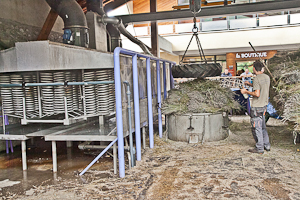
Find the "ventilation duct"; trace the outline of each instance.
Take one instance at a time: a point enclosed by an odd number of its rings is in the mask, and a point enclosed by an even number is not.
[[[46,1],[53,10],[57,12],[64,22],[64,32],[63,39],[64,43],[68,44],[72,44],[77,46],[88,47],[88,28],[86,19],[85,15],[80,6],[75,0],[46,0]]]
[[[139,40],[129,33],[122,22],[122,20],[114,17],[107,17],[103,8],[102,1],[103,0],[86,0],[87,4],[87,10],[95,12],[101,16],[99,17],[97,22],[110,24],[117,28],[120,32],[121,33],[130,40],[140,46],[144,53],[151,55],[150,48],[143,43],[143,42]],[[112,50],[119,45],[120,45],[120,37],[118,32],[114,32],[116,31],[112,26],[108,27],[109,34],[111,35],[112,41],[111,40],[112,46]]]

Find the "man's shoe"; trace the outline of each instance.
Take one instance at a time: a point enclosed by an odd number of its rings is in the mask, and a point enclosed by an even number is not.
[[[270,147],[264,146],[264,148],[266,151],[270,151]]]
[[[253,153],[263,154],[265,152],[261,151],[260,151],[256,148],[252,149],[247,150],[250,152]]]

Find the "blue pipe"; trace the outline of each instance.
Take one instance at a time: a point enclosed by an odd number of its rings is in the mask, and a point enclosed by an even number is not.
[[[67,82],[67,85],[89,85],[104,84],[114,84],[114,81],[94,81],[92,82]]]
[[[167,90],[166,75],[166,63],[164,60],[163,65],[163,77],[164,91],[164,100],[166,100],[167,96]]]
[[[147,81],[147,92],[148,108],[148,112],[149,134],[149,138],[150,148],[153,148],[154,146],[153,126],[153,119],[152,102],[152,97],[151,80],[151,67],[150,58],[148,58],[146,59],[146,63]]]
[[[22,87],[22,84],[0,84],[0,87]]]
[[[114,84],[114,81],[95,81],[91,82],[63,82],[45,83],[25,83],[24,85],[22,84],[0,84],[0,87],[21,87],[23,86],[28,87],[45,86],[62,86],[79,85],[88,85],[105,84]]]
[[[117,138],[109,144],[95,159],[78,175],[82,176],[96,161],[97,163],[97,159],[98,161],[100,157],[118,140],[118,138]]]
[[[116,118],[117,128],[118,148],[119,170],[119,175],[121,178],[125,177],[125,168],[124,149],[123,130],[123,126],[122,109],[122,105],[121,86],[121,82],[120,65],[120,61],[119,57],[120,55],[121,49],[122,48],[118,47],[114,49],[114,69],[115,89],[116,109]]]
[[[133,78],[133,82],[134,100],[134,104],[135,128],[136,145],[136,149],[137,161],[140,161],[141,159],[141,142],[140,123],[140,119],[139,100],[139,86],[138,75],[137,58],[137,54],[132,57],[132,62]]]
[[[161,104],[161,84],[160,67],[160,62],[158,59],[156,62],[157,78],[157,99],[158,103],[157,101],[158,107],[158,123],[159,133],[159,137],[162,138],[162,121]]]

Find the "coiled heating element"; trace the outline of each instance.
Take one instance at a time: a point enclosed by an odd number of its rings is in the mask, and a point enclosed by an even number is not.
[[[56,115],[68,112],[69,117],[78,118],[82,116],[89,117],[89,116],[108,115],[115,111],[114,88],[114,84],[100,84],[96,85],[86,85],[57,86],[20,87],[0,87],[0,93],[2,98],[4,110],[7,115],[19,118],[24,118],[23,107],[23,97],[25,100],[25,104],[26,118],[36,118]],[[98,69],[96,70],[78,70],[56,71],[31,72],[17,73],[10,73],[0,74],[0,84],[11,84],[15,83],[19,84],[26,83],[41,83],[74,82],[113,81],[113,69]]]
[[[107,115],[110,113],[114,112],[114,85],[104,85],[98,84],[100,85],[91,85],[83,86],[85,91],[85,95],[84,93],[86,104],[86,111],[88,115]],[[113,71],[112,69],[110,70],[100,70],[96,71],[86,70],[83,75],[84,79],[85,82],[94,81],[109,81],[113,80]]]

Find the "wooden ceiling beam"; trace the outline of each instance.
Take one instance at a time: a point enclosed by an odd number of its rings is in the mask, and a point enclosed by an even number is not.
[[[41,30],[39,34],[37,39],[38,41],[41,40],[47,40],[50,33],[53,27],[58,16],[57,12],[55,12],[52,8],[49,13]]]

